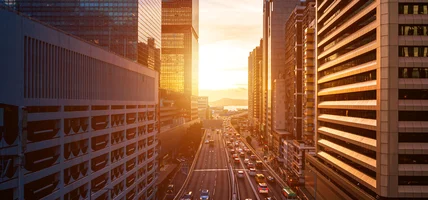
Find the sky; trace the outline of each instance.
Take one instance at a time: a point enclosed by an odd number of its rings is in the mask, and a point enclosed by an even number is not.
[[[199,96],[209,96],[209,102],[224,98],[247,99],[247,81],[248,76],[247,69],[249,52],[253,50],[259,43],[262,36],[262,14],[263,9],[261,0],[240,0],[236,1],[226,0],[199,0],[200,7],[199,54]]]

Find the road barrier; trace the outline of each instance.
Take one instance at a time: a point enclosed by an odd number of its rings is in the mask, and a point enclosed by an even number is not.
[[[202,138],[201,140],[201,141],[198,149],[196,153],[193,161],[185,181],[184,181],[183,185],[180,189],[176,196],[175,195],[174,200],[178,200],[184,193],[185,190],[184,189],[186,188],[192,174],[199,156],[204,140]],[[204,133],[203,138],[205,138],[206,133],[206,129]]]

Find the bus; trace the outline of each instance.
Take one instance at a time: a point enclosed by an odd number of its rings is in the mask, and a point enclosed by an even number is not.
[[[286,200],[293,200],[297,199],[297,197],[296,193],[294,193],[292,189],[288,187],[284,187],[282,190],[282,193]]]

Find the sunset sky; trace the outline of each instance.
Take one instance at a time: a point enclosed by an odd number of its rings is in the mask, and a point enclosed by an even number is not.
[[[200,96],[209,96],[209,101],[212,101],[223,98],[232,98],[247,99],[247,65],[249,52],[258,45],[262,35],[262,11],[263,9],[261,0],[241,0],[237,1],[223,0],[200,0],[200,32],[199,37],[200,52],[199,63],[199,84]]]

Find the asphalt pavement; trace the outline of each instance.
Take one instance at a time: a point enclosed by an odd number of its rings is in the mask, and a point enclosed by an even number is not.
[[[229,182],[229,173],[227,160],[225,148],[224,144],[221,140],[221,134],[217,134],[215,131],[207,130],[205,137],[203,140],[203,142],[207,139],[214,139],[214,143],[213,147],[208,144],[203,143],[197,159],[195,167],[192,173],[189,181],[184,190],[185,193],[192,191],[195,199],[199,199],[202,189],[209,189],[210,199],[217,200],[225,200],[230,199],[231,192],[231,188]],[[207,138],[209,134],[212,138]]]

